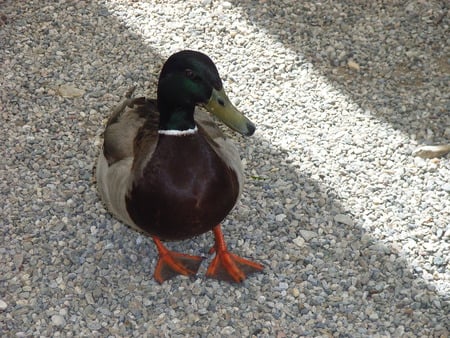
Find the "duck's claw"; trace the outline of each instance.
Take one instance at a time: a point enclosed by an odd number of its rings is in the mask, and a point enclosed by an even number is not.
[[[174,252],[167,249],[161,242],[157,237],[152,237],[157,247],[159,254],[159,259],[156,267],[154,273],[154,277],[157,282],[162,283],[166,280],[178,275],[182,275],[191,276],[196,274],[203,259],[202,257],[198,256],[193,256],[185,254]]]
[[[258,272],[263,270],[263,266],[259,264],[240,257],[231,253],[227,251],[217,252],[216,255],[208,268],[206,275],[208,277],[226,281],[231,282],[242,282],[250,273]]]
[[[216,250],[211,249],[210,252],[215,250],[216,255],[208,268],[206,275],[208,277],[231,282],[241,282],[251,273],[262,271],[264,267],[260,264],[240,257],[229,252],[226,248],[222,232],[221,233],[220,224],[213,229],[215,235],[216,243],[214,249]]]

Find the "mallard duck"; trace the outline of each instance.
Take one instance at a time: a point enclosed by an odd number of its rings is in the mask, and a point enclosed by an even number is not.
[[[249,136],[255,132],[255,125],[237,110],[227,97],[215,64],[209,57],[199,52],[186,50],[174,54],[167,59],[159,75],[156,100],[143,97],[133,98],[131,91],[122,103],[113,111],[105,129],[103,149],[98,159],[96,176],[100,195],[110,212],[121,221],[133,228],[151,236],[157,248],[159,257],[153,277],[160,283],[179,274],[189,276],[196,274],[203,258],[171,251],[163,245],[162,240],[172,241],[187,239],[213,230],[216,242],[209,253],[216,253],[206,273],[207,277],[234,282],[242,282],[248,274],[262,270],[264,266],[232,254],[227,250],[220,224],[236,204],[243,187],[243,169],[237,149],[223,134],[206,112],[195,107],[204,107],[236,132]]]

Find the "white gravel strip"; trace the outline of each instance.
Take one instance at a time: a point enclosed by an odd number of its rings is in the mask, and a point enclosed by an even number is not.
[[[316,1],[113,1],[5,1],[0,4],[0,111],[4,130],[0,135],[1,212],[0,275],[0,336],[5,337],[288,337],[448,337],[450,329],[450,155],[429,159],[411,155],[418,146],[450,143],[450,13],[446,1],[390,1],[385,4],[345,1],[320,3]],[[265,264],[266,272],[252,276],[241,285],[231,285],[204,278],[208,259],[195,279],[178,277],[160,286],[152,278],[157,253],[150,239],[122,225],[107,213],[97,194],[92,172],[100,146],[102,129],[111,109],[134,82],[139,93],[153,93],[161,64],[171,53],[185,48],[202,50],[215,61],[230,97],[257,125],[256,135],[246,139],[227,132],[239,145],[248,176],[242,199],[223,224],[230,250]],[[206,255],[213,242],[211,233],[192,240],[168,244],[177,251]]]

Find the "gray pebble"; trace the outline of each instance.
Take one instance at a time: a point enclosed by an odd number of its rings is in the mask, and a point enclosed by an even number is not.
[[[439,266],[441,266],[445,264],[445,259],[441,256],[435,256],[433,259],[433,264]]]
[[[312,231],[306,230],[300,230],[299,232],[302,237],[303,237],[305,241],[309,242],[312,239],[317,237],[317,233]]]
[[[53,326],[54,325],[60,327],[64,327],[66,325],[66,321],[63,316],[59,315],[53,315],[51,318]]]
[[[102,328],[101,323],[100,323],[96,321],[88,321],[87,326],[89,329],[94,330],[100,330]]]
[[[354,222],[353,221],[348,215],[342,214],[338,214],[334,216],[334,219],[336,222],[351,226],[353,226]]]

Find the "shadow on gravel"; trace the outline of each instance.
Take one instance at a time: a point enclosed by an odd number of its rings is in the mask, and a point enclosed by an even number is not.
[[[450,101],[448,90],[450,74],[448,31],[445,27],[450,25],[449,6],[443,1],[398,1],[380,2],[358,1],[337,1],[329,2],[303,1],[292,6],[288,0],[284,7],[269,1],[259,1],[250,0],[238,1],[232,0],[236,7],[241,8],[248,21],[262,28],[300,56],[304,56],[306,60],[301,60],[298,65],[309,62],[338,89],[347,95],[364,110],[421,142],[447,142],[450,135],[444,133],[449,124],[448,114]],[[348,66],[349,59],[355,61],[357,65]]]
[[[103,7],[95,3],[69,2],[58,5],[30,3],[30,13],[8,13],[8,25],[40,24],[35,36],[30,37],[29,48],[38,54],[22,55],[32,65],[37,57],[48,71],[39,73],[42,69],[17,70],[17,77],[41,73],[39,83],[28,82],[18,93],[11,93],[6,106],[20,105],[23,115],[9,116],[15,122],[5,121],[15,131],[18,145],[23,146],[20,155],[12,154],[7,165],[18,169],[19,185],[28,180],[39,182],[40,195],[34,187],[1,187],[6,200],[20,199],[4,220],[5,228],[2,254],[9,263],[4,266],[0,277],[1,297],[8,304],[0,319],[1,331],[50,336],[65,329],[56,315],[65,316],[64,324],[77,335],[81,331],[105,335],[131,336],[137,326],[144,331],[163,326],[168,330],[180,320],[189,320],[182,334],[203,332],[198,328],[210,326],[210,316],[196,313],[196,303],[209,298],[208,313],[220,313],[230,326],[243,320],[241,314],[255,314],[256,319],[245,323],[252,333],[283,337],[282,333],[313,334],[335,332],[336,327],[324,327],[323,318],[328,318],[327,324],[340,321],[349,324],[362,321],[361,336],[367,330],[375,333],[377,328],[365,316],[376,322],[386,320],[412,330],[434,325],[433,321],[444,323],[449,310],[442,299],[440,308],[427,302],[436,296],[420,278],[414,278],[405,262],[391,248],[383,248],[359,227],[333,222],[334,215],[346,214],[336,193],[320,182],[320,178],[307,175],[288,159],[288,154],[275,150],[264,139],[256,137],[250,142],[267,156],[264,165],[257,161],[247,164],[248,170],[255,169],[259,176],[248,178],[242,202],[230,216],[224,235],[237,253],[262,260],[266,266],[266,273],[253,276],[244,286],[231,286],[213,281],[176,279],[160,287],[151,279],[156,253],[150,241],[119,224],[104,212],[92,183],[91,169],[99,149],[94,142],[115,101],[110,95],[121,96],[135,81],[143,88],[146,80],[154,85],[162,62],[161,57],[138,36],[130,32]],[[66,82],[85,89],[86,93],[82,98],[65,99],[48,90]],[[87,39],[83,31],[70,31],[71,27],[56,19],[69,10],[75,21],[84,23],[84,29],[97,32],[93,40]],[[61,55],[54,46],[63,33],[80,40],[82,48],[63,50]],[[35,143],[21,144],[20,134],[30,132],[19,127],[26,123],[35,134]],[[209,235],[193,241],[198,254],[201,244],[206,252],[212,242]],[[141,68],[127,69],[127,59],[142,58]],[[247,233],[244,227],[254,220],[261,220],[262,226]],[[42,113],[39,117],[29,113],[35,105],[39,94]],[[364,315],[353,310],[362,300],[367,307]],[[188,252],[193,246],[184,242],[172,247]],[[46,175],[37,175],[32,163],[37,163]],[[250,2],[242,2],[249,12],[258,9]],[[97,12],[97,21],[92,23],[86,13]],[[11,41],[7,48],[19,55],[20,51]],[[36,145],[43,146],[38,159],[33,151]],[[305,331],[296,328],[308,325],[302,321],[303,316],[311,322]],[[347,89],[362,95],[356,83]],[[402,123],[394,118],[383,117],[402,128]],[[311,299],[301,299],[301,293],[318,295]],[[315,64],[326,73],[326,64]],[[326,35],[319,25],[316,34]],[[54,146],[55,140],[63,140],[63,145]],[[314,314],[316,306],[326,310]],[[274,279],[279,281],[279,288],[274,288]],[[294,287],[300,293],[292,297]],[[294,30],[288,26],[283,28],[287,32]],[[374,101],[369,106],[377,106],[380,102]],[[115,36],[109,33],[114,25]],[[315,12],[317,21],[323,17]],[[32,212],[24,210],[31,204]],[[30,293],[38,298],[29,300]],[[57,114],[63,110],[72,114]],[[92,49],[97,52],[92,60]],[[26,283],[28,291],[21,290]]]
[[[235,233],[229,237],[239,237],[240,228],[253,219],[264,219],[264,242],[255,246],[255,257],[267,257],[264,261],[267,267],[266,273],[262,278],[261,286],[265,295],[272,294],[272,300],[284,302],[288,312],[303,326],[317,305],[327,309],[319,314],[328,319],[327,323],[347,323],[351,329],[363,336],[377,331],[377,325],[384,321],[383,331],[388,327],[397,327],[395,334],[417,333],[426,328],[436,336],[447,336],[449,328],[446,323],[450,309],[448,298],[439,294],[436,289],[417,274],[397,250],[378,241],[368,232],[356,225],[340,223],[335,220],[336,215],[346,215],[353,219],[358,217],[344,208],[345,202],[335,191],[320,182],[323,177],[302,171],[299,165],[290,161],[288,151],[279,151],[267,145],[267,140],[257,136],[252,143],[265,157],[264,167],[247,159],[247,177],[254,168],[262,177],[248,177],[243,203],[251,205],[252,211],[247,220],[237,220]],[[290,304],[279,294],[279,290],[273,290],[274,280],[284,282],[306,294],[315,294],[311,297],[297,299]],[[315,335],[323,329],[323,323],[318,320],[312,325],[314,331],[302,331],[301,335]],[[281,222],[275,215],[286,214]],[[257,204],[261,201],[265,203],[262,207]],[[332,325],[329,330],[338,329]],[[246,202],[247,194],[251,202]],[[239,215],[239,209],[234,212]]]

